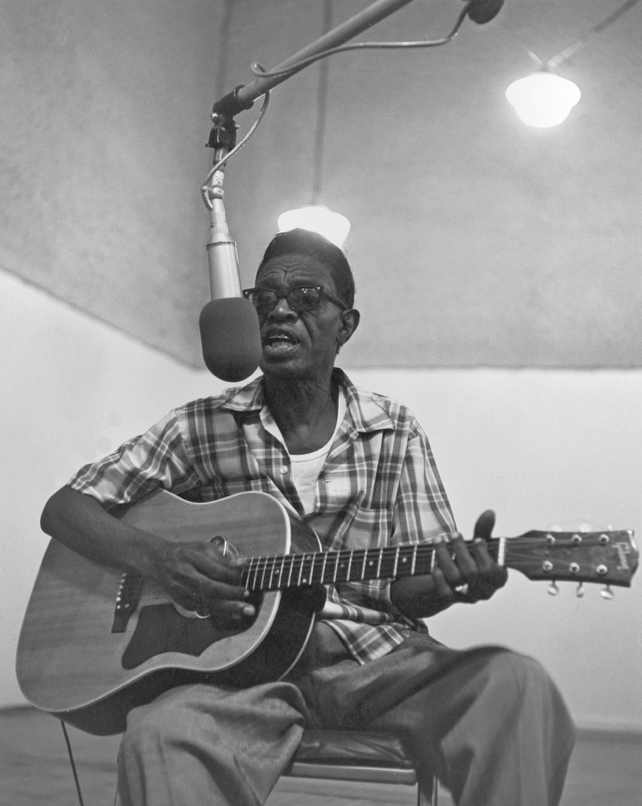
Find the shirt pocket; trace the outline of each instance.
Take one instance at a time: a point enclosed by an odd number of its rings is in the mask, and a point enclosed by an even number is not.
[[[393,511],[386,508],[368,508],[357,506],[353,516],[343,536],[343,544],[346,549],[354,550],[359,549],[371,549],[382,548],[390,544],[390,538],[392,530]]]

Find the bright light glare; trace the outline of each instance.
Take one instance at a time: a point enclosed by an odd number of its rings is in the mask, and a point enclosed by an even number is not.
[[[288,231],[295,228],[305,229],[319,233],[341,248],[347,237],[350,229],[350,223],[347,218],[340,214],[332,211],[324,205],[310,205],[304,207],[288,211],[280,215],[277,222],[280,232]]]
[[[506,91],[506,96],[509,102],[515,109],[522,121],[532,126],[542,128],[555,126],[563,122],[580,99],[581,93],[578,87],[571,81],[560,77],[550,72],[539,72],[513,82]]]

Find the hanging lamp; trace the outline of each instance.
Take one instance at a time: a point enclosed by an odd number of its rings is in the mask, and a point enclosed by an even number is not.
[[[320,60],[317,96],[316,129],[314,142],[312,195],[310,204],[282,213],[277,220],[278,227],[281,232],[297,228],[301,228],[320,233],[337,246],[342,247],[350,231],[350,223],[345,216],[331,210],[321,202],[325,131],[327,108],[328,74],[329,65],[328,59]],[[324,33],[331,29],[332,22],[332,0],[324,0]]]
[[[507,100],[515,109],[520,119],[529,125],[540,128],[546,128],[558,125],[564,121],[581,98],[581,92],[575,83],[566,78],[562,78],[555,73],[557,67],[595,38],[636,4],[640,0],[628,0],[575,43],[544,63],[534,54],[530,54],[539,64],[539,69],[532,75],[519,79],[511,84],[506,91]]]

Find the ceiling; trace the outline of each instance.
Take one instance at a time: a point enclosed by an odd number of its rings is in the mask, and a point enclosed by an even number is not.
[[[583,98],[565,123],[555,129],[535,130],[521,123],[503,96],[509,82],[532,71],[531,51],[545,61],[577,41],[622,4],[617,0],[508,0],[495,20],[481,27],[468,19],[452,44],[435,49],[343,53],[328,59],[328,103],[324,142],[323,201],[353,222],[345,249],[355,272],[362,325],[341,356],[345,366],[638,368],[642,363],[642,283],[638,257],[642,252],[642,89],[642,2],[557,69],[580,86]],[[205,253],[208,215],[198,192],[212,161],[206,149],[211,104],[237,85],[252,82],[251,62],[273,67],[319,37],[323,30],[323,0],[183,0],[116,0],[108,5],[96,0],[25,1],[8,5],[0,31],[3,107],[0,265],[152,346],[194,366],[202,366],[196,321],[207,296]],[[226,168],[226,209],[239,252],[243,285],[249,285],[281,211],[310,201],[319,68],[316,63],[274,89],[266,116],[253,137]],[[462,0],[414,0],[357,39],[402,40],[441,37],[453,27]],[[334,0],[334,25],[369,7],[367,0]],[[258,105],[237,117],[242,137],[256,117]]]

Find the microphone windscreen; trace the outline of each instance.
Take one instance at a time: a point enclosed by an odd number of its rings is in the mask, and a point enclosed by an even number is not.
[[[227,382],[237,382],[245,379],[252,375],[259,365],[262,351],[258,318],[255,308],[249,300],[241,297],[232,297],[209,301],[203,308],[199,320],[203,357],[208,370],[217,377]]]
[[[468,11],[468,15],[472,20],[478,24],[484,24],[492,20],[499,12],[503,6],[504,0],[472,0]]]

